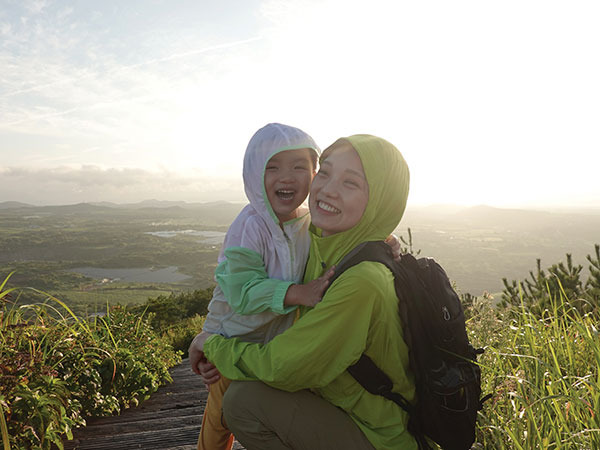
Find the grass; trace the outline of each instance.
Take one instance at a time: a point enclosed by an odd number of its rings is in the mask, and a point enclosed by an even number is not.
[[[5,289],[6,279],[0,286],[0,432],[4,448],[26,448],[39,449],[62,448],[62,439],[72,437],[72,428],[85,424],[86,416],[114,414],[149,397],[164,382],[171,381],[168,369],[180,360],[180,353],[174,351],[167,340],[157,335],[143,314],[134,314],[119,306],[110,308],[105,316],[90,319],[79,317],[59,299],[34,289],[27,289],[41,297],[41,302],[17,306],[18,296],[22,289]]]
[[[552,308],[538,318],[523,307],[499,311],[487,304],[477,303],[473,306],[473,315],[467,326],[473,344],[485,346],[486,352],[480,358],[483,375],[483,391],[493,395],[480,413],[477,440],[479,448],[502,449],[600,449],[600,338],[598,332],[599,317],[598,312],[582,315],[563,296],[552,300]]]

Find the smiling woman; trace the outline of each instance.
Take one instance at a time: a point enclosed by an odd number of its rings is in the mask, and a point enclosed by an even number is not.
[[[369,187],[363,171],[362,163],[357,153],[348,141],[340,140],[330,147],[324,152],[320,169],[313,182],[311,189],[311,195],[309,200],[312,222],[315,226],[323,230],[323,237],[351,228],[359,222],[365,210],[369,196]]]

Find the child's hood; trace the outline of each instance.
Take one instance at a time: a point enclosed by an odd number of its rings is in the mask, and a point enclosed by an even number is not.
[[[320,150],[313,139],[306,133],[297,128],[277,123],[270,123],[257,131],[250,140],[245,153],[243,168],[243,178],[246,195],[250,203],[258,213],[269,223],[274,222],[277,226],[279,222],[275,215],[268,200],[264,186],[264,173],[267,162],[276,154],[282,151],[306,148],[312,149],[318,157]]]

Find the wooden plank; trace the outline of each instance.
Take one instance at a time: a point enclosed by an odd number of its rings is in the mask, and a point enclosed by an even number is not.
[[[96,436],[74,442],[75,446],[70,448],[82,450],[109,450],[142,449],[149,450],[160,449],[162,450],[169,447],[181,445],[194,445],[197,441],[200,426],[192,425],[194,426],[183,426],[167,430],[163,430],[132,432],[126,433],[120,432],[116,434],[107,436]]]
[[[64,441],[64,450],[117,450],[130,449],[191,450],[195,449],[207,395],[206,389],[198,376],[193,373],[186,359],[181,364],[171,369],[173,382],[161,387],[152,397],[136,407],[125,410],[118,416],[90,418],[86,427],[75,430],[73,441]],[[244,450],[243,446],[236,442],[233,448],[237,450]]]
[[[201,418],[203,413],[204,408],[203,404],[198,406],[185,408],[177,408],[152,411],[138,411],[135,409],[130,409],[126,410],[127,414],[123,414],[119,416],[113,416],[89,419],[88,421],[88,427],[96,426],[96,423],[101,424],[125,423],[164,417],[174,417],[190,415],[195,415]],[[80,429],[85,431],[85,428]]]
[[[194,425],[200,428],[202,417],[201,415],[187,415],[174,417],[167,416],[157,417],[148,417],[133,421],[106,423],[102,421],[89,428],[81,433],[83,435],[91,435],[94,437],[126,433],[152,431],[159,431],[166,430],[183,426]]]

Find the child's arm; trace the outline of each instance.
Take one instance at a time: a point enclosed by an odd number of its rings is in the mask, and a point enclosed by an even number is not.
[[[255,251],[244,247],[229,247],[224,252],[225,259],[218,266],[215,272],[215,277],[232,309],[237,313],[242,315],[255,314],[265,311],[271,311],[278,314],[286,314],[295,309],[295,306],[286,307],[283,302],[287,291],[292,282],[269,278],[261,255]]]
[[[301,305],[313,307],[322,300],[323,293],[329,284],[329,279],[334,275],[334,268],[332,267],[322,276],[306,284],[293,284],[288,288],[284,300],[284,306]]]
[[[255,314],[265,311],[271,311],[278,314],[286,314],[295,309],[297,305],[314,306],[321,298],[329,279],[333,275],[333,271],[328,271],[326,275],[305,285],[297,285],[290,281],[269,278],[261,255],[254,251],[243,247],[231,247],[223,251],[226,259],[220,263],[215,272],[216,279],[232,309],[237,313],[242,315]]]

